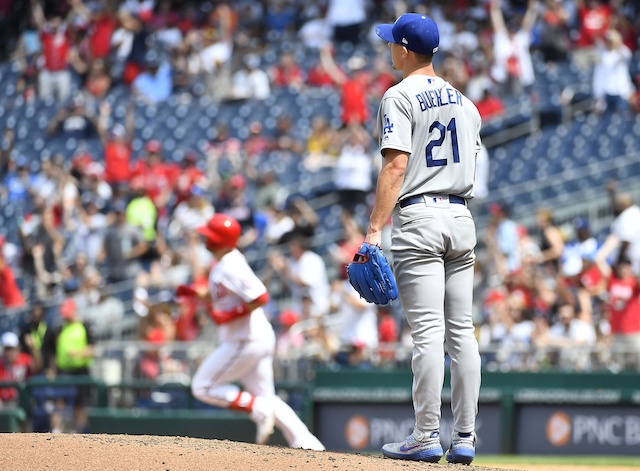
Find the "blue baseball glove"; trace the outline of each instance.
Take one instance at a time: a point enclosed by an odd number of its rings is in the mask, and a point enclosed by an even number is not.
[[[386,304],[391,300],[395,300],[398,295],[397,287],[394,276],[385,254],[379,246],[369,244],[364,241],[347,267],[347,273],[349,281],[354,288],[367,302],[382,305]]]

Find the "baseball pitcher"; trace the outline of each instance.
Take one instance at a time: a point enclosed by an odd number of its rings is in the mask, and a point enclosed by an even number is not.
[[[481,147],[479,135],[481,120],[475,105],[450,84],[435,74],[432,59],[440,44],[437,24],[426,15],[406,13],[393,24],[380,25],[375,29],[378,36],[389,43],[393,68],[403,72],[403,80],[388,90],[382,98],[377,118],[383,164],[379,176],[375,201],[365,242],[372,245],[380,245],[382,230],[391,214],[393,267],[399,296],[410,327],[414,346],[412,359],[415,424],[413,432],[403,442],[384,444],[382,451],[386,457],[437,462],[445,455],[440,440],[441,391],[443,386],[445,345],[451,360],[452,408],[455,428],[445,460],[454,463],[470,464],[475,456],[475,424],[480,383],[480,360],[472,319],[472,300],[476,237],[475,224],[467,205],[473,194],[475,163]]]

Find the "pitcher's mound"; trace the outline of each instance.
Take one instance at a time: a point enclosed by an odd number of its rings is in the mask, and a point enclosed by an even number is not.
[[[104,471],[108,470],[129,471],[137,470],[144,471],[262,471],[285,470],[310,471],[329,470],[333,471],[438,470],[481,470],[488,471],[495,468],[458,466],[443,464],[431,464],[388,459],[378,456],[333,452],[320,452],[294,449],[276,446],[267,446],[227,441],[199,439],[185,437],[79,434],[15,434],[2,434],[0,441],[0,455],[2,459],[2,469],[16,471],[27,470],[68,471],[72,470],[93,471]]]

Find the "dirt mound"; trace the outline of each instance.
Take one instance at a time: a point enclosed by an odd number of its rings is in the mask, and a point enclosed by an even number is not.
[[[491,471],[504,468],[471,467],[442,464],[430,464],[386,459],[376,456],[331,452],[319,452],[274,446],[263,446],[236,442],[178,437],[112,435],[47,434],[4,434],[0,440],[0,455],[2,459],[2,469],[36,471],[40,470],[55,471],[81,470],[86,471],[124,470],[165,471],[227,471],[317,470],[346,471],[359,470],[364,471],[409,470],[474,470]]]

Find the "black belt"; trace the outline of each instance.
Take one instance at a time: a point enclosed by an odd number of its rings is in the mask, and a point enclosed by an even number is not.
[[[416,195],[404,199],[400,201],[399,206],[402,208],[411,205],[424,202],[426,196],[422,194]],[[449,195],[448,200],[449,198],[449,203],[459,204],[466,205],[466,201],[464,198],[454,195]],[[433,196],[434,200],[438,197],[437,196]]]

